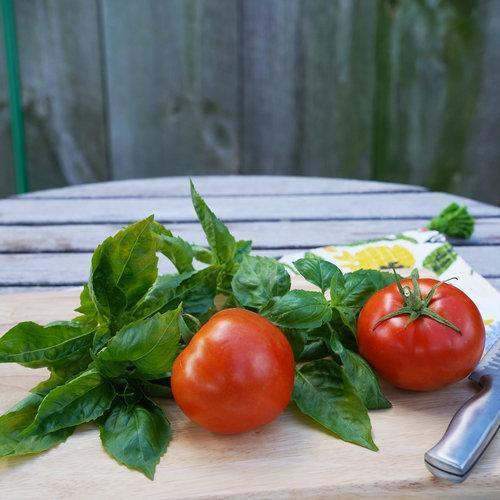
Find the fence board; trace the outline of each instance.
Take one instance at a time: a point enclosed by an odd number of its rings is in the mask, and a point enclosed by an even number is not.
[[[114,178],[119,179],[137,176],[150,176],[204,173],[229,173],[237,171],[238,161],[237,124],[238,84],[237,29],[237,3],[231,0],[207,1],[181,0],[165,1],[125,0],[103,0],[103,13],[107,68],[108,110],[110,130],[110,143]]]
[[[488,107],[498,110],[494,105],[498,100],[498,67],[497,59],[499,38],[497,34],[500,8],[499,2],[485,0],[474,2],[436,2],[432,1],[412,2],[379,2],[376,54],[377,86],[374,132],[373,178],[408,182],[425,185],[430,188],[455,192],[468,196],[477,196],[494,203],[500,203],[500,194],[497,187],[483,190],[479,186],[485,181],[496,187],[500,184],[500,168],[493,163],[488,163],[480,157],[484,155],[498,163],[498,146],[495,153],[484,151],[491,143],[491,138],[483,136],[491,123],[499,120],[498,112],[492,117],[484,112],[485,100]],[[473,185],[468,182],[470,177],[475,177]],[[487,46],[491,49],[484,53]]]
[[[500,62],[499,58],[500,36],[500,2],[492,0],[484,4],[482,12],[482,17],[484,25],[484,50],[481,56],[483,71],[483,76],[480,80],[476,112],[471,125],[470,139],[466,147],[466,164],[464,174],[464,180],[460,191],[468,196],[500,205],[500,150],[497,131],[500,130]]]
[[[85,0],[73,0],[69,9],[67,4],[56,0],[40,0],[36,2],[21,0],[16,2],[16,11],[21,70],[23,86],[23,98],[30,183],[32,190],[53,186],[107,180],[106,148],[101,75],[101,63],[96,3]]]
[[[31,184],[33,189],[112,179],[198,173],[252,173],[318,175],[382,179],[429,186],[500,204],[500,145],[494,132],[500,127],[500,65],[498,61],[500,2],[491,0],[469,2],[330,0],[73,0],[69,3],[56,0],[16,0],[16,8]],[[3,45],[0,40],[0,196],[13,190]]]

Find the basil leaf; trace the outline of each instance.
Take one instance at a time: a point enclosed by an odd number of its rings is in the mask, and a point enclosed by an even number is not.
[[[332,312],[329,304],[322,293],[300,290],[291,290],[281,297],[274,298],[259,312],[264,316],[277,325],[284,328],[305,329],[310,329],[318,327],[330,320]]]
[[[258,309],[265,305],[271,298],[284,295],[290,288],[290,277],[284,266],[274,259],[266,257],[252,256],[247,255],[243,259],[238,270],[232,280],[232,289],[235,297],[243,306]]]
[[[296,373],[293,395],[293,399],[302,413],[307,415],[342,439],[362,446],[374,451],[378,449],[372,439],[370,421],[366,409],[341,368],[333,360],[321,359],[303,365]]]
[[[306,251],[304,254],[304,258],[309,259],[321,260],[325,260],[324,258],[310,251]]]
[[[190,244],[181,238],[162,234],[159,237],[158,250],[173,263],[179,273],[189,272],[194,270],[192,263],[194,255]]]
[[[148,401],[148,404],[140,404],[130,405],[120,402],[115,405],[100,427],[100,435],[102,443],[107,452],[116,460],[127,467],[138,470],[144,474],[150,479],[154,478],[155,469],[161,457],[165,452],[171,437],[171,431],[170,424],[160,408]]]
[[[214,213],[210,210],[202,198],[197,192],[192,182],[190,180],[192,203],[207,238],[208,243],[213,254],[214,259],[214,263],[224,264],[232,262],[234,258],[236,250],[236,243],[234,238],[229,231],[226,225],[216,217]]]
[[[23,322],[15,326],[0,338],[0,362],[14,362],[31,368],[50,367],[77,360],[88,351],[92,343],[93,334],[92,329],[83,324],[66,322],[56,323],[44,327],[32,322]]]
[[[156,380],[144,381],[141,383],[141,387],[146,396],[157,398],[173,398],[170,382],[170,378],[164,378]]]
[[[250,254],[252,247],[252,241],[250,240],[239,240],[237,241],[236,242],[236,249],[234,259],[237,263],[241,262],[245,256]]]
[[[384,409],[392,406],[389,400],[386,399],[381,390],[378,379],[366,361],[359,355],[343,347],[343,346],[333,333],[330,340],[330,346],[332,351],[339,356],[343,365],[344,372],[349,380],[356,390],[358,395],[368,409]]]
[[[197,261],[211,265],[214,264],[214,260],[212,251],[208,248],[193,244],[191,246],[194,257]]]
[[[283,328],[282,332],[286,337],[292,349],[294,355],[294,359],[297,361],[300,357],[304,349],[307,336],[306,332],[300,330],[288,329]]]
[[[222,267],[219,266],[211,266],[197,272],[181,283],[176,290],[176,299],[168,304],[168,309],[175,308],[182,301],[184,312],[192,314],[202,314],[206,312],[214,306],[214,300],[217,293],[217,280]]]
[[[89,289],[87,284],[84,284],[82,291],[80,295],[80,306],[74,310],[77,312],[79,312],[83,315],[89,317],[87,318],[95,319],[97,315],[97,311],[95,306],[92,300]]]
[[[122,373],[130,364],[136,369],[129,375],[146,379],[157,379],[165,376],[171,370],[172,364],[176,355],[180,338],[179,321],[180,307],[175,310],[169,311],[164,314],[157,314],[145,320],[139,320],[124,327],[110,340],[107,346],[97,356],[99,362],[98,366],[102,367],[110,363],[117,367],[123,367]],[[114,376],[118,375],[115,371]]]
[[[92,257],[92,269],[89,284],[89,291],[93,301],[100,314],[108,321],[134,306],[153,284],[157,276],[157,268],[156,243],[151,228],[152,216],[120,230],[116,235],[108,238],[96,249]]]
[[[26,434],[26,429],[31,425],[36,415],[39,405],[42,400],[41,396],[35,394],[31,394],[6,413],[0,417],[0,456],[11,456],[22,455],[41,452],[50,448],[66,440],[68,436],[72,434],[74,427],[62,429],[49,433],[39,433],[35,431]]]
[[[112,385],[107,381],[95,370],[91,370],[52,390],[42,401],[33,424],[27,430],[45,433],[52,432],[93,420],[99,417],[110,407],[115,395],[115,391]]]
[[[364,304],[373,293],[393,282],[395,278],[389,273],[372,270],[359,270],[354,272],[345,274],[342,278],[336,274],[332,279],[331,288],[331,304],[338,311],[343,322],[353,332],[355,332],[356,320],[358,314]]]
[[[44,397],[54,388],[64,384],[81,373],[82,371],[86,370],[91,362],[90,353],[85,353],[78,359],[73,362],[54,368],[50,368],[50,375],[48,379],[39,383],[29,391],[32,393]]]
[[[330,288],[333,277],[343,276],[341,270],[334,264],[325,260],[308,258],[303,258],[294,262],[294,265],[301,275],[308,281],[319,287],[323,293]]]
[[[178,296],[178,287],[185,281],[194,275],[196,271],[190,271],[185,273],[174,275],[170,274],[159,276],[155,282],[145,295],[137,304],[130,314],[130,321],[145,318],[159,311]]]

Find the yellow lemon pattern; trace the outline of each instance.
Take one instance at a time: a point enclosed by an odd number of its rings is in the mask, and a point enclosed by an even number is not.
[[[335,247],[326,247],[325,250],[333,254],[332,256],[338,261],[340,265],[352,271],[363,269],[388,269],[392,267],[399,268],[412,268],[415,263],[415,258],[409,249],[399,245],[395,245],[391,246],[386,245],[382,246],[373,246],[367,247],[354,253],[345,250],[341,251],[336,250]]]

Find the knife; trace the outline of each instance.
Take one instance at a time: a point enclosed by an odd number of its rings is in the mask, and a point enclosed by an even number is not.
[[[479,384],[481,390],[464,404],[454,416],[441,440],[425,454],[425,463],[430,472],[436,476],[457,483],[464,481],[482,454],[494,437],[499,427],[500,421],[500,339],[498,339],[468,378]]]

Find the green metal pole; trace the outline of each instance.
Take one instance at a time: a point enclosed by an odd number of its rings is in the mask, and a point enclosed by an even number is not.
[[[28,182],[23,116],[22,105],[21,86],[21,82],[18,59],[14,6],[12,0],[1,0],[1,6],[3,22],[4,37],[8,82],[10,105],[12,138],[16,189],[16,193],[23,193],[29,191]]]

